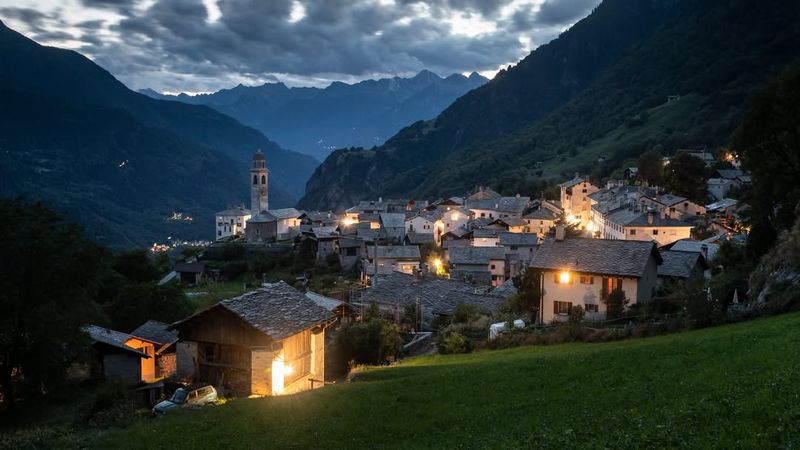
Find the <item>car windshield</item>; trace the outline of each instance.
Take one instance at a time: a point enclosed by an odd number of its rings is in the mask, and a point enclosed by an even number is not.
[[[173,395],[170,399],[171,402],[178,403],[184,403],[186,400],[187,395],[187,391],[183,390],[185,389],[179,389],[175,391]]]

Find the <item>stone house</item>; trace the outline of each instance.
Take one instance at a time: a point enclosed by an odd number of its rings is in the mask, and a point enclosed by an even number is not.
[[[178,334],[173,330],[169,330],[169,324],[153,320],[149,320],[129,333],[133,336],[141,340],[152,343],[154,347],[155,373],[155,378],[166,378],[170,377],[176,373],[176,346],[178,338]]]
[[[398,243],[402,242],[406,232],[405,213],[381,213],[379,216],[379,220],[382,237],[390,242]]]
[[[262,211],[262,213],[252,217],[248,220],[245,232],[247,243],[265,243],[274,242],[277,238],[278,234],[277,227],[277,218],[275,217],[267,211]]]
[[[177,356],[177,370],[179,378],[212,384],[224,393],[231,393],[238,396],[286,394],[323,386],[325,359],[325,328],[336,320],[335,314],[319,305],[283,281],[269,284],[240,296],[224,300],[213,306],[175,323],[170,328],[178,331]]]
[[[349,237],[341,236],[338,241],[339,258],[342,269],[346,271],[355,270],[362,259],[364,259],[366,253],[364,240],[354,237]]]
[[[131,385],[136,384],[142,381],[149,382],[156,380],[155,343],[129,334],[93,325],[87,325],[84,329],[89,336],[92,350],[89,363],[84,366],[71,368],[72,377],[78,379],[101,379],[112,380]]]
[[[648,303],[654,296],[657,283],[658,266],[663,262],[654,242],[582,238],[565,238],[562,230],[557,230],[555,238],[547,236],[531,261],[530,268],[541,272],[543,291],[539,321],[546,324],[554,320],[565,320],[573,306],[582,306],[586,312],[586,319],[605,319],[607,309],[604,301],[615,289],[620,288],[629,300],[629,305]]]
[[[448,249],[447,256],[450,267],[450,279],[489,284],[499,287],[508,277],[506,271],[506,257],[504,248],[499,246],[483,247],[469,246],[471,247],[452,247]]]
[[[412,274],[420,270],[421,260],[420,250],[418,246],[408,245],[401,246],[366,246],[366,259],[363,263],[363,274],[365,278],[369,278],[375,275],[388,274],[396,271],[408,274]]]

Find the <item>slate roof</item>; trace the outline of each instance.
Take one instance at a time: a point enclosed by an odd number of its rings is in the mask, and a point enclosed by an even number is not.
[[[503,230],[490,228],[481,228],[473,230],[473,238],[497,238]]]
[[[495,220],[496,223],[501,223],[506,225],[510,227],[517,227],[527,225],[527,223],[524,219],[517,217],[508,217],[504,218],[500,218]]]
[[[378,258],[403,259],[407,260],[411,259],[416,260],[420,260],[420,254],[419,247],[415,245],[408,245],[404,246],[378,246],[377,249]],[[373,258],[376,246],[367,246],[367,258]]]
[[[468,201],[466,207],[471,210],[490,210],[515,214],[522,215],[530,202],[530,197],[518,197],[505,197],[489,199],[472,200]]]
[[[316,304],[321,307],[325,308],[326,310],[333,311],[344,303],[342,301],[316,293],[311,291],[306,291],[305,296],[311,300]]]
[[[330,239],[338,237],[338,232],[336,226],[320,226],[318,227],[312,227],[311,231],[316,239]]]
[[[431,243],[435,242],[434,235],[431,233],[426,233],[408,232],[405,237],[405,241],[412,245],[419,245],[427,243]]]
[[[442,240],[441,245],[442,249],[447,249],[455,247],[467,247],[471,246],[471,241],[464,239],[450,239],[446,240]]]
[[[488,287],[470,285],[461,281],[429,277],[420,277],[397,272],[385,275],[379,275],[375,286],[368,287],[362,291],[362,301],[366,303],[376,302],[382,304],[405,306],[411,304],[415,304],[418,297],[422,305],[423,311],[441,315],[451,315],[458,304],[472,305],[484,312],[490,313],[496,311],[505,298],[501,292],[496,295],[492,292],[487,291]]]
[[[363,240],[347,237],[340,237],[339,242],[339,247],[342,248],[360,247],[363,244]]]
[[[534,211],[529,212],[523,216],[523,219],[538,220],[547,220],[551,221],[556,219],[556,214],[548,209],[544,208],[539,209]]]
[[[660,251],[663,262],[658,268],[658,277],[665,277],[688,278],[693,275],[693,271],[699,263],[703,267],[702,256],[700,253],[677,251]]]
[[[737,200],[729,198],[723,198],[723,199],[713,203],[706,205],[706,209],[708,212],[712,212],[729,208],[729,207],[736,206],[738,202]]]
[[[247,220],[247,223],[261,223],[274,222],[278,219],[268,211],[261,211],[261,212]]]
[[[476,191],[467,197],[466,200],[468,202],[472,200],[493,199],[497,199],[503,196],[497,192],[489,187],[479,187]]]
[[[684,197],[678,196],[670,194],[663,194],[650,198],[653,200],[666,206],[672,206],[677,204],[688,200]]]
[[[576,185],[581,183],[585,181],[582,177],[576,177],[572,179],[562,183],[558,184],[559,187],[568,188]]]
[[[195,320],[202,315],[207,314],[217,308],[224,308],[238,316],[245,322],[264,334],[275,340],[282,340],[297,333],[336,318],[334,313],[320,306],[300,292],[281,281],[276,283],[265,284],[260,288],[237,297],[224,300],[215,305],[188,318],[170,325],[170,329],[180,328],[182,324]]]
[[[379,217],[381,225],[385,228],[405,228],[405,213],[380,213]]]
[[[250,210],[241,208],[230,208],[232,209],[227,209],[216,213],[216,215],[221,216],[243,216],[251,214]]]
[[[502,246],[535,246],[538,242],[538,237],[536,233],[513,233],[508,232],[499,234],[499,244]]]
[[[551,237],[547,237],[531,260],[530,267],[539,269],[552,270],[565,270],[602,275],[641,277],[644,273],[648,260],[652,254],[660,264],[661,260],[654,243],[645,241],[616,240],[583,238],[569,238],[562,241],[557,241]]]
[[[162,345],[168,344],[177,340],[178,338],[178,333],[173,330],[168,330],[169,324],[153,320],[149,320],[130,333],[132,335],[141,339],[150,341],[157,344]]]
[[[451,234],[458,239],[462,239],[470,234],[472,232],[463,226],[462,226],[452,230],[448,231],[442,235],[443,237],[447,235],[447,234]]]
[[[449,249],[449,262],[455,264],[466,264],[471,265],[488,264],[490,260],[505,260],[505,249],[497,246],[493,247],[470,247],[453,247]]]
[[[662,218],[657,211],[652,218],[652,224],[648,222],[648,212],[637,209],[633,209],[626,207],[622,207],[607,213],[606,220],[622,226],[631,227],[691,227],[691,225],[678,220],[667,217]]]
[[[88,325],[83,328],[89,335],[91,340],[96,343],[100,343],[147,358],[151,356],[124,344],[135,336],[132,335],[94,325]]]
[[[513,283],[513,278],[505,281],[499,286],[490,291],[490,294],[505,299],[514,294],[517,293],[517,289]]]
[[[298,210],[294,208],[284,208],[280,209],[267,210],[269,213],[278,220],[299,218],[303,213]]]
[[[326,212],[320,211],[307,211],[303,214],[312,222],[319,222],[325,224],[333,224],[338,222],[339,218],[336,214],[330,211]]]
[[[682,252],[693,252],[698,254],[702,254],[702,247],[704,244],[707,248],[707,260],[713,260],[721,245],[710,242],[698,241],[687,239],[677,241],[671,245],[670,250]]]

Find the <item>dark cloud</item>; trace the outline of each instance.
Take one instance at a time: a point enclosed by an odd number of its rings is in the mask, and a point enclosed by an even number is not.
[[[351,80],[378,75],[409,74],[426,68],[442,74],[491,70],[520,59],[525,53],[524,37],[538,45],[588,12],[600,0],[548,0],[537,9],[534,4],[509,9],[512,0],[397,0],[393,1],[302,0],[302,19],[291,15],[297,8],[297,0],[217,0],[220,17],[210,13],[199,0],[158,0],[145,9],[134,0],[81,0],[83,5],[122,16],[122,20],[92,20],[70,21],[68,11],[60,10],[60,21],[69,25],[66,30],[43,26],[49,18],[35,11],[16,8],[0,8],[0,14],[14,14],[17,20],[29,24],[34,38],[55,41],[72,37],[86,44],[81,50],[134,88],[151,87],[163,90],[214,90],[239,82],[262,82],[278,78],[314,82],[329,80]]]

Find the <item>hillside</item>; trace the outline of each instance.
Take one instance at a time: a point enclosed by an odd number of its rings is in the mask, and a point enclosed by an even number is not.
[[[271,201],[276,207],[293,205],[302,191],[304,182],[317,163],[313,158],[283,149],[257,131],[207,107],[155,100],[129,90],[109,73],[76,52],[42,46],[0,24],[0,55],[7,64],[0,65],[0,89],[3,93],[0,145],[0,196],[24,195],[31,200],[41,200],[69,214],[86,227],[90,237],[116,248],[162,241],[169,235],[186,239],[209,238],[213,232],[213,212],[248,199],[247,168],[254,151],[260,147],[267,156],[271,170]],[[164,222],[173,211],[188,213],[198,219],[194,222],[175,224]]]
[[[569,103],[510,137],[469,147],[452,158],[417,188],[417,195],[438,193],[469,186],[462,181],[491,183],[508,192],[525,191],[541,177],[553,176],[562,179],[575,171],[592,174],[596,178],[607,176],[629,158],[636,158],[645,151],[656,147],[667,153],[679,148],[712,148],[727,144],[753,95],[787,65],[800,56],[800,29],[793,25],[800,21],[800,4],[749,0],[722,1],[689,3],[676,17],[631,52],[590,87]],[[680,95],[680,100],[667,104],[669,95]],[[599,156],[607,157],[601,165],[596,162]],[[545,163],[541,168],[535,168],[538,161]]]
[[[412,78],[393,77],[350,84],[336,82],[325,88],[290,88],[281,83],[270,83],[259,86],[238,86],[213,93],[193,96],[159,94],[151,90],[140,91],[154,98],[209,106],[259,130],[278,142],[281,146],[306,153],[322,160],[334,149],[355,146],[368,148],[379,145],[402,128],[414,122],[433,118],[463,94],[486,83],[487,79],[475,73],[467,77],[457,74],[443,78],[429,71],[422,71]]]
[[[418,122],[402,130],[376,150],[337,150],[317,170],[309,182],[300,205],[309,208],[343,207],[360,199],[385,194],[406,195],[429,175],[433,174],[438,162],[446,163],[449,156],[464,146],[506,135],[549,113],[583,91],[624,55],[629,48],[650,34],[675,12],[677,0],[606,0],[589,15],[551,42],[538,48],[512,68],[501,72],[487,84],[464,95],[433,120]],[[356,185],[344,174],[354,167],[361,168],[367,179]],[[472,184],[478,180],[464,180]]]
[[[239,400],[200,411],[184,411],[164,419],[143,421],[125,430],[111,431],[92,444],[97,448],[185,448],[208,447],[286,448],[706,448],[792,448],[800,445],[800,405],[796,400],[800,392],[796,379],[800,374],[800,313],[668,336],[599,344],[572,344],[482,352],[468,355],[425,357],[404,362],[396,367],[371,369],[359,376],[358,382],[328,386],[322,390],[278,398]]]

